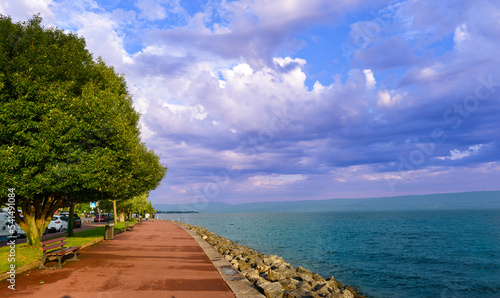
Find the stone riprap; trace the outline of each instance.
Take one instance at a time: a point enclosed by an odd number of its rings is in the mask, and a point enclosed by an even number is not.
[[[295,268],[288,263],[282,258],[275,255],[268,255],[262,254],[246,246],[235,243],[203,228],[199,226],[195,226],[175,221],[178,224],[195,232],[206,241],[237,269],[258,289],[267,297],[311,297],[354,298],[363,297],[349,285],[344,286],[332,276],[326,279],[300,266]]]

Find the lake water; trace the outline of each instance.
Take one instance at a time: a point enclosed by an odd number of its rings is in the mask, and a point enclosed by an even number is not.
[[[239,244],[248,246],[262,253],[279,255],[294,266],[302,266],[327,278],[332,275],[344,284],[356,285],[366,297],[500,297],[500,210],[448,210],[444,211],[396,211],[281,213],[235,213],[213,214],[159,214],[160,218],[178,220],[189,224],[198,225]]]

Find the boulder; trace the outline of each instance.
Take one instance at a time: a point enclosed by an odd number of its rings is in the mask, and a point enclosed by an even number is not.
[[[295,280],[290,278],[285,279],[279,280],[279,281],[282,286],[284,290],[293,290],[297,288],[297,283],[299,283]]]
[[[302,274],[309,275],[312,279],[313,275],[311,271],[300,266],[298,268],[297,266],[296,272],[300,274]]]
[[[353,298],[357,296],[356,291],[349,286],[350,285],[346,285],[343,292],[343,297],[348,298]]]
[[[297,288],[299,288],[305,290],[309,292],[312,290],[312,286],[307,282],[303,281],[298,283]]]
[[[279,298],[283,297],[283,290],[281,284],[278,282],[275,282],[271,283],[262,283],[258,285],[258,287],[267,298]]]
[[[273,282],[278,281],[284,278],[283,275],[275,271],[270,270],[268,273],[267,277],[267,281],[268,280]]]
[[[244,275],[247,279],[253,283],[260,279],[259,272],[255,269],[249,269],[245,271],[246,273]]]
[[[311,283],[315,280],[309,275],[300,273],[296,273],[298,274],[295,274],[294,278],[304,282],[307,282],[313,284]]]
[[[257,265],[256,268],[260,273],[266,273],[270,271],[271,267],[267,265]]]
[[[314,293],[319,295],[326,296],[330,293],[328,285],[326,283],[322,283],[315,285],[313,289]]]
[[[313,297],[310,292],[306,290],[301,288],[299,288],[289,291],[285,291],[283,297],[290,298],[313,298]]]
[[[292,266],[284,264],[280,264],[276,269],[276,271],[284,276],[284,278],[292,278],[295,274],[295,270]]]
[[[240,262],[237,264],[239,264],[238,268],[240,271],[244,271],[248,269],[251,269],[252,268],[251,264],[250,264],[246,262]]]
[[[325,282],[326,281],[323,277],[316,273],[317,274],[315,274],[312,276],[314,280],[322,282]]]
[[[337,282],[333,276],[330,276],[326,281],[328,285],[332,288],[337,289],[342,289],[344,288],[342,284],[338,280]]]

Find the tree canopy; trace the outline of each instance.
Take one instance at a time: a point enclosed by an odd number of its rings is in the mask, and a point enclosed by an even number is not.
[[[15,189],[17,207],[22,209],[24,220],[16,214],[16,221],[27,233],[45,229],[54,211],[59,208],[82,202],[95,201],[101,199],[125,200],[156,188],[164,176],[167,168],[160,163],[158,156],[141,142],[138,125],[139,115],[133,108],[131,96],[128,91],[124,77],[118,74],[100,59],[94,59],[87,49],[83,38],[71,33],[66,33],[56,28],[44,28],[41,24],[41,17],[35,16],[26,22],[13,23],[10,18],[0,15],[0,190],[2,194],[2,203],[6,203],[7,189]],[[28,238],[30,245],[39,245],[38,240]]]

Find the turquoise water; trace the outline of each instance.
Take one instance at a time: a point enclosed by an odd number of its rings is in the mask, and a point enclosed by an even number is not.
[[[356,285],[366,297],[500,297],[500,210],[450,210],[446,211],[404,211],[296,213],[182,214],[159,214],[160,218],[172,219],[195,225],[200,225],[239,244],[246,245],[262,253],[279,255],[294,266],[302,266],[320,274],[326,278],[332,275],[344,284]]]

